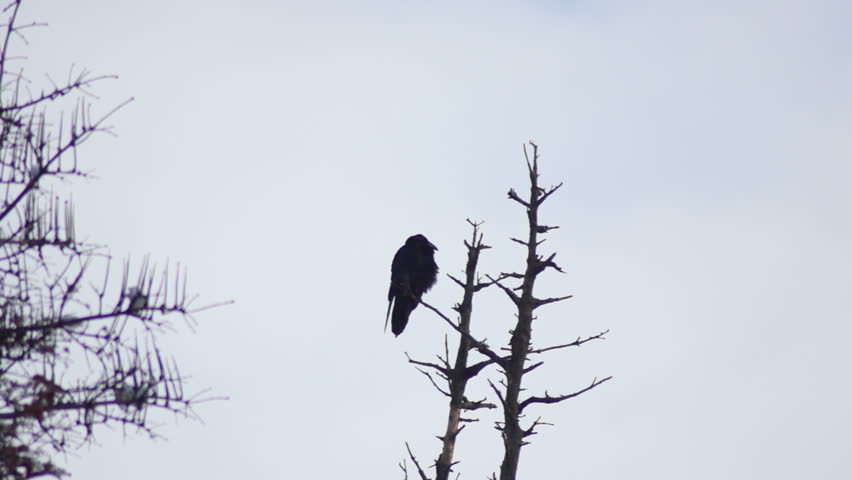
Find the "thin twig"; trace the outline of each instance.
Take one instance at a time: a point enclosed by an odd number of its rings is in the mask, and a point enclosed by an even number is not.
[[[420,476],[421,480],[429,480],[419,463],[413,454],[407,441],[405,445],[408,452],[410,458],[414,464],[417,469],[418,473]]]

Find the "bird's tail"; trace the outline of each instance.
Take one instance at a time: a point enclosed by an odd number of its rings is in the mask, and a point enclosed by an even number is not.
[[[392,298],[389,302],[387,311],[386,316],[386,318],[384,326],[384,333],[386,333],[388,324],[388,321],[390,317],[391,308],[393,304],[393,300]]]
[[[417,305],[417,301],[409,297],[397,297],[394,302],[393,309],[391,316],[391,328],[394,335],[399,336],[405,328],[408,322],[410,314]]]

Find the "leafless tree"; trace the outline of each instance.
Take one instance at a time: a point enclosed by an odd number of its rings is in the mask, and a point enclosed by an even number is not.
[[[463,417],[463,413],[485,408],[496,408],[494,404],[490,403],[485,400],[469,400],[465,395],[468,380],[475,376],[491,362],[487,360],[473,365],[468,364],[468,355],[471,349],[478,347],[488,349],[485,345],[478,342],[470,335],[470,325],[473,308],[473,295],[494,282],[481,282],[476,273],[480,254],[483,250],[491,248],[483,243],[483,236],[479,231],[480,224],[467,220],[472,228],[472,240],[463,242],[467,249],[467,260],[464,282],[451,275],[447,276],[463,290],[462,301],[453,308],[459,315],[459,321],[457,325],[434,307],[421,301],[422,304],[446,320],[459,334],[459,342],[455,354],[455,360],[451,362],[448,342],[445,337],[445,346],[443,355],[438,355],[439,364],[415,360],[409,357],[409,362],[416,365],[419,371],[424,374],[438,391],[449,399],[449,410],[447,424],[444,435],[440,437],[442,444],[441,452],[435,462],[436,480],[447,480],[455,463],[453,459],[457,437],[464,428],[464,423],[476,421],[476,419]],[[428,479],[409,448],[409,457],[417,468],[422,480]],[[435,380],[432,374],[436,375],[448,386],[444,389]],[[404,462],[400,467],[406,472],[406,466]]]
[[[503,273],[500,278],[520,280],[521,285],[513,288],[505,285],[499,279],[495,282],[506,294],[517,309],[517,322],[511,332],[510,347],[511,354],[501,366],[504,377],[501,382],[502,389],[491,383],[492,388],[497,396],[503,409],[504,421],[498,425],[504,442],[504,455],[500,470],[500,480],[512,480],[516,478],[521,449],[526,443],[526,438],[536,433],[535,428],[542,423],[539,418],[526,427],[521,427],[521,419],[525,409],[534,404],[549,404],[561,402],[590,390],[612,378],[594,379],[589,386],[570,394],[551,396],[546,392],[541,396],[530,396],[522,400],[520,396],[524,376],[542,365],[543,361],[529,362],[530,356],[564,348],[574,347],[595,339],[603,338],[605,331],[593,336],[567,343],[540,348],[532,348],[532,327],[535,311],[545,305],[569,299],[571,295],[549,298],[537,298],[534,294],[534,287],[538,276],[548,269],[563,272],[555,262],[555,252],[546,257],[539,254],[538,248],[544,240],[538,237],[558,227],[545,225],[539,222],[539,207],[563,185],[561,183],[546,190],[539,185],[538,146],[530,141],[531,153],[524,145],[524,150],[530,185],[529,198],[523,199],[511,188],[507,196],[524,207],[528,218],[527,240],[511,239],[526,248],[526,268],[524,272]]]
[[[77,148],[95,135],[110,131],[106,122],[121,105],[101,116],[93,116],[89,88],[108,78],[73,69],[67,80],[34,92],[31,79],[23,75],[22,58],[11,55],[12,48],[24,41],[23,32],[39,24],[17,24],[23,0],[12,1],[1,10],[5,21],[0,42],[0,196],[0,417],[0,479],[24,479],[67,474],[50,459],[91,441],[99,425],[121,426],[156,436],[148,414],[157,409],[193,417],[193,406],[204,398],[185,392],[185,380],[174,361],[158,348],[157,338],[173,325],[172,313],[193,323],[193,299],[187,295],[185,270],[179,266],[156,269],[145,258],[132,274],[130,261],[122,263],[120,275],[111,277],[110,258],[105,248],[80,240],[75,232],[73,206],[67,195],[56,191],[73,179],[88,176],[77,162]]]
[[[548,393],[521,398],[523,377],[543,365],[544,361],[533,358],[544,353],[582,345],[593,340],[603,339],[608,330],[585,338],[579,337],[571,342],[543,347],[533,347],[532,328],[536,310],[542,306],[570,299],[571,295],[540,299],[533,294],[537,277],[548,270],[563,272],[555,261],[556,252],[545,257],[539,253],[539,246],[545,241],[541,236],[559,227],[542,224],[539,220],[539,208],[562,184],[545,189],[539,185],[539,154],[537,145],[530,141],[524,148],[530,187],[528,198],[523,198],[513,189],[509,190],[508,197],[524,207],[528,221],[527,239],[511,238],[514,242],[524,247],[526,260],[524,272],[511,272],[487,277],[484,282],[475,274],[480,251],[491,247],[483,244],[478,223],[472,223],[473,240],[465,243],[468,253],[465,281],[449,277],[464,290],[462,302],[454,307],[460,317],[455,322],[438,309],[424,302],[420,302],[445,321],[459,338],[455,361],[451,365],[448,344],[445,339],[444,354],[438,356],[439,364],[410,359],[440,393],[450,398],[447,431],[441,438],[442,450],[434,464],[437,480],[448,479],[453,466],[456,438],[463,428],[459,423],[473,420],[462,417],[464,411],[496,407],[486,399],[471,402],[463,395],[468,382],[494,364],[502,376],[496,383],[489,379],[488,383],[502,410],[503,420],[496,425],[503,439],[504,454],[500,469],[500,480],[516,479],[521,450],[538,426],[547,424],[540,417],[523,427],[521,423],[526,409],[536,404],[555,404],[589,391],[612,378],[594,379],[588,386],[572,393],[553,396]],[[502,290],[513,304],[517,321],[511,330],[508,345],[496,351],[471,333],[472,300],[474,293],[493,284]],[[430,479],[406,443],[407,453],[421,480]],[[473,349],[485,358],[469,365],[468,353]],[[406,479],[408,475],[408,464],[405,459],[400,465]],[[438,376],[441,382],[436,381],[433,374]],[[520,285],[508,285],[514,281]]]

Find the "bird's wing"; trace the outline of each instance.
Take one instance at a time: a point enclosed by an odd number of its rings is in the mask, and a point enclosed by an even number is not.
[[[407,248],[404,246],[398,250],[393,259],[391,267],[391,283],[389,291],[389,301],[395,295],[400,294],[400,288],[404,281],[404,277],[408,277],[408,270],[410,270],[410,253]]]

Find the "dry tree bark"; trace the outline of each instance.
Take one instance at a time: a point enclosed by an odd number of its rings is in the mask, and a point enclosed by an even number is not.
[[[524,273],[504,273],[495,282],[511,300],[517,309],[517,322],[512,332],[510,342],[510,355],[502,366],[504,375],[502,392],[492,382],[491,386],[503,406],[503,423],[498,426],[502,434],[504,445],[504,455],[500,470],[500,480],[512,480],[516,478],[521,449],[526,443],[525,439],[534,433],[537,426],[543,424],[539,419],[526,428],[521,426],[520,420],[525,408],[536,403],[557,403],[578,395],[608,381],[611,377],[596,379],[585,389],[571,394],[553,397],[545,393],[544,397],[533,396],[520,400],[524,375],[541,366],[542,362],[527,364],[530,355],[573,346],[578,346],[590,340],[602,338],[606,332],[567,344],[553,346],[535,350],[531,348],[532,342],[532,324],[535,310],[544,305],[568,299],[570,295],[552,298],[536,298],[533,291],[538,276],[548,269],[563,272],[554,260],[556,253],[552,253],[546,258],[539,254],[538,248],[544,240],[539,240],[539,236],[559,227],[545,225],[539,222],[539,208],[563,183],[546,189],[539,186],[538,147],[534,142],[528,142],[532,150],[531,157],[525,144],[524,149],[530,184],[529,199],[522,199],[513,188],[509,190],[508,197],[525,207],[528,220],[528,234],[526,240],[512,239],[526,248],[526,267]],[[514,288],[508,287],[501,282],[505,278],[521,280],[521,286]]]
[[[440,365],[416,360],[409,357],[409,362],[416,365],[419,371],[428,377],[433,386],[441,393],[449,399],[449,409],[446,429],[444,435],[438,438],[442,441],[441,453],[435,461],[436,475],[435,480],[447,480],[455,464],[454,455],[457,437],[465,427],[464,423],[477,420],[463,417],[464,411],[472,411],[484,408],[496,408],[494,404],[484,400],[471,401],[464,395],[469,380],[480,372],[488,363],[475,364],[472,368],[468,364],[469,353],[476,341],[469,335],[474,294],[492,284],[494,282],[483,283],[479,282],[476,274],[479,256],[482,251],[491,247],[483,243],[483,235],[478,231],[481,224],[467,220],[472,228],[472,240],[464,242],[467,249],[467,259],[464,282],[451,275],[447,276],[463,289],[463,300],[453,308],[459,313],[459,322],[457,326],[433,307],[421,301],[424,305],[449,321],[460,334],[455,360],[451,363],[448,343],[445,338],[445,351],[443,356],[439,356]],[[428,479],[409,448],[409,457],[417,468],[422,480]],[[432,376],[432,372],[442,378],[447,387],[442,389]],[[405,471],[404,463],[401,467]]]
[[[450,399],[448,420],[446,432],[442,439],[443,444],[441,453],[436,461],[436,480],[447,480],[454,464],[453,460],[456,438],[464,427],[461,422],[476,421],[462,417],[462,411],[472,411],[482,408],[496,408],[494,405],[483,400],[471,401],[465,397],[465,390],[469,379],[476,375],[482,369],[472,369],[468,367],[468,354],[471,348],[471,340],[464,335],[460,335],[454,366],[448,373]],[[483,249],[491,248],[482,242],[482,233],[477,236],[479,224],[468,221],[473,227],[471,242],[465,242],[468,252],[465,281],[462,282],[451,276],[455,283],[464,289],[463,301],[455,307],[459,314],[459,328],[469,334],[474,294],[489,284],[478,283],[476,273],[479,255]]]

